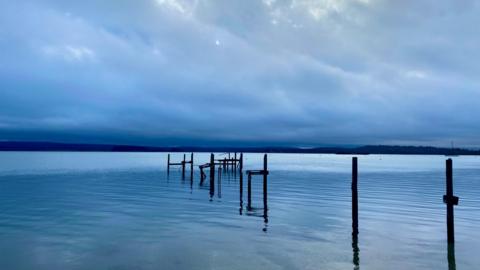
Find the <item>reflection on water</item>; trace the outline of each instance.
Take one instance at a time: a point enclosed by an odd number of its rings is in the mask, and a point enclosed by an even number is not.
[[[0,153],[0,269],[281,269],[347,269],[360,269],[360,247],[362,269],[457,269],[476,269],[480,263],[476,250],[480,249],[480,180],[480,159],[475,157],[455,157],[454,180],[455,192],[463,201],[455,210],[456,247],[446,245],[445,209],[442,199],[445,189],[444,156],[359,156],[359,180],[358,185],[360,234],[352,234],[351,197],[351,157],[330,155],[269,155],[268,208],[263,202],[262,179],[252,179],[252,208],[247,210],[244,175],[222,172],[213,186],[208,180],[199,185],[200,173],[195,171],[193,177],[182,177],[181,168],[172,168],[168,177],[166,171],[166,154],[155,153]],[[245,170],[258,168],[262,163],[262,155],[246,154]],[[195,154],[195,165],[208,162],[210,154]],[[182,154],[172,154],[172,160],[182,160]]]
[[[360,269],[360,261],[359,254],[360,250],[358,244],[358,231],[353,231],[352,234],[352,242],[353,256],[353,260],[354,270],[356,270]]]
[[[453,243],[449,243],[448,246],[448,269],[451,270],[456,270],[455,255],[455,244]]]

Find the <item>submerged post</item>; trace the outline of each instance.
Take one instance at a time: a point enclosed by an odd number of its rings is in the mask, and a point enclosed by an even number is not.
[[[459,198],[453,195],[453,172],[452,159],[446,159],[446,195],[443,196],[443,201],[447,206],[447,233],[448,243],[455,243],[454,234],[454,205],[458,205]]]
[[[267,154],[264,155],[263,174],[263,192],[264,208],[267,209],[267,177],[268,173],[267,162]]]
[[[170,170],[170,154],[168,154],[167,161],[167,174],[169,174]]]
[[[210,192],[210,196],[213,197],[214,193],[214,186],[215,168],[215,164],[214,155],[212,152],[210,159]]]
[[[358,190],[357,186],[358,178],[358,158],[353,156],[352,161],[352,183],[351,187],[352,191],[352,230],[353,228],[352,234],[358,234]]]

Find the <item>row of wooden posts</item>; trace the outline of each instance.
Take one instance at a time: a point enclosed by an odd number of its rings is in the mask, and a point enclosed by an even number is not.
[[[209,169],[210,187],[210,196],[213,197],[215,189],[215,166],[218,165],[219,167],[218,184],[220,185],[221,170],[234,173],[236,176],[237,170],[240,175],[240,193],[241,205],[243,201],[243,153],[241,153],[237,159],[237,152],[232,155],[228,152],[228,159],[226,156],[222,159],[215,159],[213,152],[210,156],[210,162],[204,164],[198,165],[200,172],[200,183],[202,186],[207,176],[203,169]],[[248,177],[247,186],[247,209],[252,209],[252,176],[257,175],[263,176],[263,201],[265,212],[267,208],[267,185],[268,167],[267,154],[265,154],[263,160],[263,169],[255,170],[247,170],[246,173]],[[191,155],[190,160],[186,160],[186,154],[183,155],[183,160],[179,162],[171,162],[170,155],[169,153],[167,157],[167,174],[170,174],[170,166],[181,166],[183,179],[185,177],[186,165],[190,163],[190,177],[193,181],[194,155],[192,152]]]
[[[200,170],[200,184],[203,184],[206,177],[203,169],[210,168],[210,195],[214,196],[215,180],[215,166],[219,165],[219,173],[222,169],[225,171],[231,171],[236,174],[237,170],[240,174],[240,192],[241,204],[243,199],[243,152],[237,159],[237,153],[232,157],[228,153],[228,158],[216,159],[213,153],[210,156],[210,162],[198,166]],[[443,202],[446,204],[447,234],[448,243],[454,243],[455,239],[454,232],[454,206],[459,204],[459,198],[453,195],[453,170],[452,159],[446,159],[446,195],[443,196]],[[358,157],[352,157],[352,180],[351,184],[352,198],[352,234],[357,237],[358,233],[358,173]],[[252,203],[251,198],[252,176],[257,175],[263,176],[263,199],[264,209],[267,210],[267,177],[269,173],[267,161],[267,154],[265,154],[263,161],[263,169],[257,170],[247,170],[246,173],[248,177],[247,188],[247,209],[251,209]],[[190,160],[186,160],[186,155],[183,156],[183,161],[175,163],[170,161],[170,154],[168,154],[167,163],[167,173],[170,174],[170,166],[182,166],[182,177],[185,177],[185,166],[190,163],[190,175],[193,180],[193,173],[194,163],[193,159],[194,155],[192,152]]]

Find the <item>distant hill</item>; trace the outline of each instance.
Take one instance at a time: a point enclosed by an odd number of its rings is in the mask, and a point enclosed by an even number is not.
[[[371,145],[356,147],[323,147],[307,148],[285,147],[187,147],[159,147],[126,145],[102,144],[86,144],[66,143],[44,142],[8,141],[0,141],[0,151],[73,151],[92,152],[96,151],[103,152],[241,152],[264,153],[317,153],[340,154],[391,154],[414,155],[480,155],[480,150],[474,150],[455,148],[441,148],[426,146],[399,146],[377,145]]]

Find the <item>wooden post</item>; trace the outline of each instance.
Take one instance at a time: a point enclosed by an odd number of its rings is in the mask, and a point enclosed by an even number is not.
[[[234,175],[236,175],[237,169],[237,154],[235,151],[234,157],[235,161],[233,162],[232,163],[234,171]]]
[[[352,191],[352,224],[353,234],[358,234],[358,190],[357,186],[358,178],[358,158],[353,156],[352,161],[352,183],[351,187]]]
[[[450,244],[455,242],[454,231],[454,205],[458,205],[459,198],[453,195],[453,172],[452,159],[446,159],[446,195],[443,196],[443,200],[447,207],[447,237]]]
[[[251,209],[251,175],[249,172],[248,176],[247,191],[247,208],[250,209]]]
[[[190,177],[193,182],[194,165],[194,160],[193,162],[194,156],[193,152],[192,154],[191,152],[191,162],[190,166],[191,164],[190,168],[191,172],[190,170]]]
[[[185,166],[186,158],[186,154],[183,155],[182,170],[182,178],[185,178]]]
[[[214,193],[214,184],[215,168],[215,164],[214,155],[212,152],[210,159],[210,196],[213,197]]]
[[[227,173],[230,169],[230,164],[229,163],[231,158],[230,155],[230,151],[228,154],[228,159],[229,161],[227,163]]]
[[[267,163],[267,154],[264,155],[264,159],[263,170],[264,170],[263,177],[263,192],[264,208],[267,209],[267,176],[268,172]]]
[[[240,177],[239,181],[240,189],[240,205],[241,209],[243,206],[243,174],[240,174],[239,179]]]
[[[241,174],[243,171],[243,153],[241,153],[240,156],[240,165],[239,165],[240,167],[239,170]]]
[[[168,154],[167,161],[167,176],[169,174],[170,170],[170,154]]]
[[[218,172],[218,177],[217,181],[218,189],[217,194],[218,198],[221,198],[221,177],[222,169],[219,165]]]

